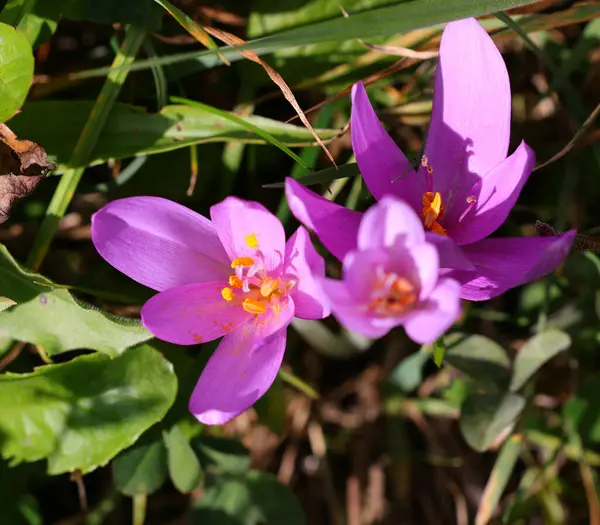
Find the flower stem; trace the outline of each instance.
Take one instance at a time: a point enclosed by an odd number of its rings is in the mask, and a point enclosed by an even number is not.
[[[440,336],[434,343],[433,354],[434,363],[440,368],[441,368],[446,351],[446,347],[444,337]]]
[[[27,266],[35,271],[39,269],[47,253],[60,221],[64,215],[71,201],[91,155],[97,143],[99,137],[129,72],[128,66],[133,62],[146,34],[143,29],[128,25],[122,46],[115,58],[100,93],[84,127],[68,164],[68,168],[64,172],[51,200],[27,261]]]

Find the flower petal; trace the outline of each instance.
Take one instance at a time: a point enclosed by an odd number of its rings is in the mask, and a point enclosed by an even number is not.
[[[491,38],[475,19],[471,18],[448,23],[443,33],[435,82],[431,122],[425,148],[429,163],[434,169],[433,177],[435,191],[441,192],[444,199],[459,200],[467,197],[472,185],[506,157],[509,143],[510,131],[511,97],[509,80],[505,64],[502,57]]]
[[[414,264],[418,277],[420,285],[420,289],[419,300],[426,300],[430,295],[434,289],[438,281],[439,275],[439,256],[435,245],[425,244],[416,245],[408,248]]]
[[[523,141],[515,152],[491,170],[481,181],[481,187],[474,209],[470,211],[460,223],[449,229],[448,234],[460,245],[469,244],[480,240],[488,236],[501,226],[505,221],[517,200],[522,188],[530,175],[535,163],[535,153]]]
[[[475,269],[475,267],[460,248],[454,242],[450,237],[430,232],[426,232],[426,239],[429,244],[435,245],[438,251],[439,259],[439,265],[440,269],[450,269],[471,271]]]
[[[254,332],[244,327],[233,332],[225,337],[207,363],[190,398],[189,410],[201,423],[208,425],[222,425],[251,407],[271,386],[280,368],[285,350],[286,330],[280,330],[268,338],[257,338]]]
[[[351,293],[345,282],[326,278],[320,281],[322,287],[327,295],[332,312],[338,321],[346,328],[361,334],[366,337],[375,339],[383,336],[389,332],[393,327],[399,325],[400,321],[396,318],[379,318],[369,313],[366,309],[364,304]]]
[[[352,102],[351,121],[351,137],[353,150],[362,175],[369,190],[376,199],[380,200],[383,196],[392,194],[403,198],[414,208],[418,210],[420,206],[424,189],[423,182],[418,179],[406,157],[385,130],[372,107],[362,82],[353,84],[351,95]]]
[[[245,256],[254,257],[258,249],[263,254],[266,269],[271,271],[279,267],[283,261],[285,246],[285,232],[279,219],[259,203],[244,200],[228,196],[225,200],[211,207],[210,214],[220,239],[231,260]]]
[[[358,233],[358,247],[362,250],[371,248],[390,247],[401,243],[407,246],[423,243],[425,238],[423,225],[416,213],[407,203],[391,196],[386,196],[378,203],[374,205],[366,211],[361,221]]]
[[[133,197],[112,201],[93,215],[91,233],[94,245],[101,256],[111,265],[137,282],[159,291],[189,283],[227,279],[229,260],[211,222],[206,218],[179,204],[159,197]]]
[[[221,295],[221,291],[224,286],[221,282],[187,284],[167,290],[156,295],[144,304],[141,313],[143,325],[158,338],[178,345],[193,345],[213,340],[230,332],[252,318],[252,314],[247,313],[241,306],[225,301]]]
[[[572,230],[560,236],[546,237],[488,238],[464,247],[465,253],[474,264],[476,268],[474,272],[453,272],[448,275],[462,283],[461,296],[465,299],[475,301],[487,300],[497,296],[512,288],[533,280],[550,273],[567,257],[575,237],[576,231]]]
[[[284,272],[292,274],[296,277],[297,281],[290,293],[295,305],[295,316],[305,319],[321,319],[327,317],[330,313],[329,309],[325,304],[326,300],[322,290],[314,279],[325,277],[325,261],[316,251],[305,228],[300,226],[286,244],[285,263],[285,268]]]
[[[329,251],[340,260],[350,251],[356,248],[357,234],[362,214],[333,203],[313,192],[300,183],[290,178],[286,178],[286,194],[289,206],[295,217],[305,226],[314,232]]]
[[[271,307],[263,314],[255,316],[251,321],[254,325],[257,336],[263,338],[269,337],[274,333],[286,327],[290,324],[295,312],[295,305],[293,299],[289,296],[283,296],[277,306]]]
[[[409,315],[404,322],[404,327],[407,334],[412,340],[420,344],[427,344],[432,343],[451,327],[460,315],[460,284],[452,279],[440,279],[437,285],[425,303],[417,310]]]

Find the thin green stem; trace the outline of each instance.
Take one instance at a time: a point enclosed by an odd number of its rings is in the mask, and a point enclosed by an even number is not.
[[[147,494],[138,494],[133,497],[133,525],[143,525],[145,521],[147,502]]]
[[[319,393],[315,390],[309,385],[289,371],[281,367],[278,374],[281,380],[287,383],[303,393],[308,397],[312,399],[319,399]]]
[[[62,176],[49,205],[27,261],[27,266],[35,271],[39,269],[47,253],[60,221],[64,215],[71,201],[101,132],[114,105],[129,72],[128,66],[133,62],[146,34],[143,29],[132,26],[127,26],[124,40],[119,52],[114,59],[111,70],[108,74],[106,80],[84,127],[68,164],[68,168]]]

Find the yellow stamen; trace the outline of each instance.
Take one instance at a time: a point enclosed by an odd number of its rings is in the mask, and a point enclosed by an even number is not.
[[[232,289],[227,287],[226,287],[221,290],[221,294],[224,300],[229,301],[227,302],[232,301],[234,297],[234,293]]]
[[[244,282],[235,275],[231,275],[228,280],[228,284],[233,288],[242,288]]]
[[[257,314],[255,315],[261,314],[265,312],[267,308],[266,302],[256,299],[251,298],[247,298],[243,301],[242,306],[244,310],[252,314]]]
[[[425,227],[431,231],[439,234],[446,235],[446,231],[440,223],[437,221],[443,217],[444,209],[441,194],[438,192],[426,192],[423,196],[422,203],[423,201],[423,207],[422,216]]]
[[[255,233],[252,233],[247,236],[246,236],[244,240],[249,248],[254,248],[258,247],[258,241]]]
[[[263,297],[269,297],[274,291],[278,289],[280,283],[280,279],[274,279],[271,277],[267,277],[263,282],[260,289],[260,292]]]
[[[244,267],[250,267],[254,265],[254,260],[250,257],[240,257],[234,259],[231,264],[231,268]]]

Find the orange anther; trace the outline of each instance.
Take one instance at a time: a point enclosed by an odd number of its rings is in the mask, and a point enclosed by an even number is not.
[[[232,301],[234,297],[234,293],[232,289],[227,287],[226,287],[221,290],[221,294],[224,300],[229,301],[227,302]]]
[[[267,307],[266,303],[263,301],[251,298],[246,298],[242,304],[242,308],[249,313],[258,315],[263,313],[266,311]]]
[[[231,275],[228,280],[229,285],[233,288],[242,288],[244,282],[235,275]]]
[[[250,257],[240,257],[234,259],[231,264],[231,268],[244,267],[250,267],[254,265],[254,260]]]

